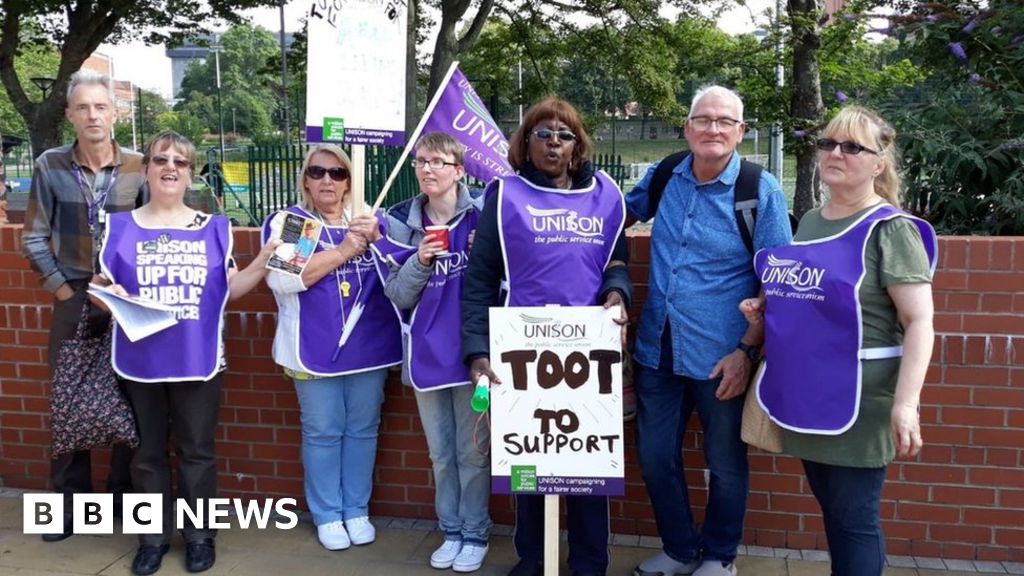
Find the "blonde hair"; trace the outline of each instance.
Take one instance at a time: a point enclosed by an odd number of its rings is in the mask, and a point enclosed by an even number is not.
[[[342,199],[343,206],[352,200],[352,164],[350,158],[340,146],[333,144],[317,144],[310,147],[305,156],[297,178],[298,186],[297,196],[301,207],[305,210],[312,213],[316,210],[312,197],[305,185],[306,171],[313,156],[318,153],[326,153],[334,156],[349,174],[348,182],[349,187]]]
[[[901,179],[897,171],[898,155],[895,144],[896,133],[892,126],[873,111],[857,105],[851,105],[843,108],[827,125],[821,135],[822,138],[833,138],[840,136],[851,138],[857,142],[876,151],[884,163],[883,171],[874,179],[874,192],[895,207],[901,207]]]

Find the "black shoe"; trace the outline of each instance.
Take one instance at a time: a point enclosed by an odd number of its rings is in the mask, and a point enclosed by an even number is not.
[[[605,572],[590,572],[572,571],[572,576],[605,576]]]
[[[169,551],[169,544],[164,544],[159,546],[151,545],[143,545],[139,546],[131,566],[131,572],[137,576],[145,576],[150,575],[156,572],[160,569],[162,561],[162,557]]]
[[[213,538],[209,538],[186,543],[186,569],[190,572],[201,572],[209,569],[214,565],[216,558],[214,543]]]
[[[543,576],[543,563],[525,559],[519,561],[506,576]]]
[[[49,543],[58,542],[66,539],[73,535],[72,528],[72,518],[68,517],[64,519],[64,531],[61,533],[54,533],[41,535],[42,540]]]

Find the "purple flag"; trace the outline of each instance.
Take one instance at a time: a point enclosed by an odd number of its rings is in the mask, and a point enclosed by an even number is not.
[[[449,134],[465,147],[465,167],[468,174],[486,183],[498,176],[507,176],[513,173],[507,159],[509,143],[472,86],[454,62],[445,82],[434,97],[434,105],[422,122],[419,133],[442,132]]]

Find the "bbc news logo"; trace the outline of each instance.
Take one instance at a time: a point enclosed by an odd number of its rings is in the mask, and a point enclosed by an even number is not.
[[[51,493],[23,494],[23,534],[59,534],[65,531],[64,520],[67,515],[73,518],[72,532],[78,534],[112,534],[114,530],[115,507],[112,494],[74,494],[71,514],[65,514],[63,495]],[[279,529],[292,529],[298,524],[297,503],[293,498],[254,500],[218,498],[197,501],[194,509],[186,500],[178,498],[174,506],[175,527],[182,531],[187,520],[190,525],[205,526],[214,529],[228,529],[232,527],[227,519],[233,512],[239,527],[265,529],[272,524]],[[162,494],[126,494],[122,496],[121,522],[123,534],[159,534],[163,533],[164,513]]]

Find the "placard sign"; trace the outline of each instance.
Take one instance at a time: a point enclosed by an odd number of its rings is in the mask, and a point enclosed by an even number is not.
[[[359,145],[386,145],[402,147],[405,143],[405,101],[407,0],[313,0],[307,13],[308,29],[306,139],[312,142],[340,142]]]
[[[491,409],[492,493],[529,493],[559,495],[622,495],[624,491],[623,426],[622,415],[622,358],[619,326],[613,320],[619,316],[618,307],[608,310],[596,307],[528,307],[494,308],[490,310],[490,359],[492,368],[503,384],[491,387]]]

